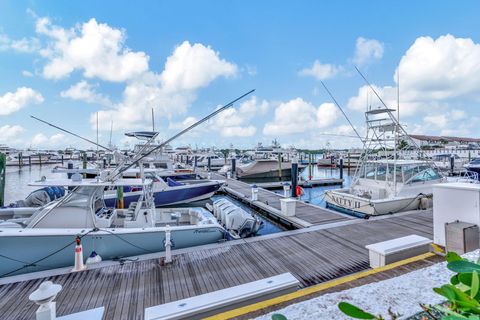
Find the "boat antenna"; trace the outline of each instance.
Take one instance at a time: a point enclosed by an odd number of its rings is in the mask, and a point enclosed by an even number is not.
[[[112,147],[112,139],[113,123],[113,119],[111,122],[110,136],[109,139],[109,147]]]
[[[58,126],[41,119],[32,115],[30,115],[30,117],[36,120],[46,124],[61,131],[65,132],[76,137],[93,144],[108,151],[112,151],[112,150],[104,146],[86,138],[81,136],[77,134],[62,128]]]
[[[137,153],[131,163],[124,168],[123,168],[118,172],[111,177],[112,180],[121,174],[121,173],[130,168],[136,163],[140,161],[148,156],[152,153],[162,148],[169,143],[201,124],[207,121],[216,115],[229,108],[233,106],[234,103],[240,100],[249,95],[255,91],[255,89],[253,89],[235,99],[213,112],[203,118],[186,128],[176,134],[158,145],[154,148],[152,148],[144,154]],[[151,139],[150,138],[149,143]]]
[[[153,106],[151,110],[152,122],[152,130],[154,133],[155,129],[155,124],[154,113],[154,109]]]
[[[324,88],[328,94],[342,113],[345,118],[351,127],[354,131],[357,137],[359,138],[363,145],[365,145],[364,141],[346,114],[343,109],[339,104],[333,95],[327,87],[324,82],[320,80],[321,83]]]
[[[99,152],[98,144],[99,140],[99,115],[97,111],[96,116],[96,143],[97,147],[96,154],[97,160],[98,162]]]

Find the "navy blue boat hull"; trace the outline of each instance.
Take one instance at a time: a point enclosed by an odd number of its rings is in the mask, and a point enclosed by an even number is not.
[[[189,188],[173,188],[168,190],[155,192],[153,194],[156,207],[164,206],[182,203],[187,203],[192,201],[196,201],[208,198],[220,188],[220,184],[209,184],[211,185],[199,186],[193,186]],[[141,192],[136,192],[132,194],[127,192],[128,193],[124,193],[124,207],[127,208],[131,202],[135,202],[139,199]],[[107,207],[116,207],[117,197],[105,197],[105,202]]]

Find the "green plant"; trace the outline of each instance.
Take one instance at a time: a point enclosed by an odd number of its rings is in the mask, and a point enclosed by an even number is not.
[[[447,303],[443,306],[428,306],[421,304],[422,307],[431,319],[440,319],[433,315],[432,311],[435,310],[441,314],[440,320],[480,320],[480,259],[475,262],[472,262],[462,258],[454,252],[451,252],[446,255],[447,264],[447,268],[457,274],[452,276],[449,283],[433,289],[437,294],[441,295],[447,299]],[[345,302],[340,302],[338,306],[341,311],[347,315],[356,319],[366,319],[383,320],[382,316],[375,316],[357,307]],[[392,313],[389,308],[390,319],[397,319],[400,315]]]

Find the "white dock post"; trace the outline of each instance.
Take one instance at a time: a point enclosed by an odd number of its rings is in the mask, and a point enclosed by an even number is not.
[[[229,170],[227,173],[227,179],[231,179],[231,173]]]
[[[168,225],[166,226],[165,237],[165,253],[166,251],[165,259],[165,263],[170,263],[172,262],[171,251],[171,244],[172,246],[171,237],[171,233],[170,226]]]
[[[33,292],[29,295],[29,300],[39,305],[39,307],[36,312],[36,320],[56,320],[56,302],[53,301],[61,290],[63,286],[56,284],[54,284],[50,281],[46,281],[41,283],[38,289]]]
[[[75,255],[75,262],[74,267],[71,272],[75,272],[85,270],[86,268],[83,261],[83,251],[81,243],[81,238],[77,236],[76,238]]]
[[[251,200],[254,201],[258,201],[258,189],[257,185],[253,184],[255,185],[252,185],[251,192]]]
[[[284,183],[283,185],[284,193],[284,197],[286,198],[290,197],[290,184],[288,183]]]

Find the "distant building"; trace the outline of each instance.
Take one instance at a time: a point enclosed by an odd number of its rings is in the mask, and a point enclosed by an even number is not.
[[[416,144],[422,148],[447,148],[470,149],[478,149],[480,146],[480,138],[455,137],[453,136],[441,136],[419,135],[409,135]]]

